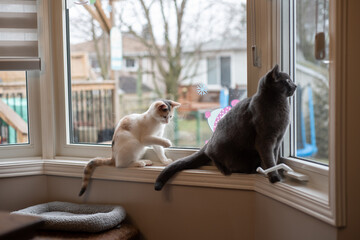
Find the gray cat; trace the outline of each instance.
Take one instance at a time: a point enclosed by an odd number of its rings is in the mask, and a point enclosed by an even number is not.
[[[234,107],[219,121],[215,131],[207,144],[196,153],[176,161],[167,166],[160,174],[155,183],[155,190],[161,190],[165,184],[173,175],[182,170],[197,168],[213,161],[219,170],[225,175],[229,175],[233,173],[255,173],[258,166],[260,166],[265,169],[272,167],[277,163],[280,145],[289,122],[289,114],[290,110],[288,97],[293,95],[297,87],[290,79],[289,75],[283,72],[279,72],[279,66],[275,65],[273,69],[260,79],[258,89],[255,95],[241,101]],[[281,177],[277,171],[268,174],[269,180],[272,183],[280,181]]]

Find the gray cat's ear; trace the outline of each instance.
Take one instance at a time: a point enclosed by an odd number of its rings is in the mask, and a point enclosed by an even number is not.
[[[274,80],[278,78],[279,74],[279,66],[280,65],[276,64],[271,71],[271,75]]]
[[[179,103],[174,101],[170,101],[170,103],[173,108],[177,108],[181,106],[181,103]]]

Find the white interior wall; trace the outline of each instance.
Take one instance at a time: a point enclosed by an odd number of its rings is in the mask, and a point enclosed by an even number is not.
[[[0,210],[12,211],[45,202],[54,201],[65,201],[79,203],[108,204],[117,204],[122,206],[126,209],[129,221],[133,223],[140,231],[143,239],[165,240],[170,239],[174,240],[181,239],[213,239],[276,240],[286,239],[297,240],[337,240],[337,229],[304,213],[262,195],[253,191],[168,185],[162,192],[153,191],[153,184],[102,180],[93,180],[83,198],[77,196],[80,187],[81,179],[77,178],[49,176],[30,176],[32,177],[0,178],[1,195],[0,200]]]
[[[0,178],[0,211],[13,211],[18,210],[23,208],[41,203],[46,202],[48,198],[47,189],[47,185],[46,176],[29,176],[25,177]]]

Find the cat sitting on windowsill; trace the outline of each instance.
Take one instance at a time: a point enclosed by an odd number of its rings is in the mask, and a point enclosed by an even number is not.
[[[155,183],[155,190],[161,190],[168,180],[180,170],[197,168],[206,164],[212,161],[224,175],[229,175],[232,173],[256,173],[256,169],[260,166],[265,169],[271,168],[277,164],[279,153],[279,147],[289,123],[289,114],[290,110],[288,98],[292,96],[296,90],[296,86],[290,79],[289,74],[279,71],[279,66],[275,65],[273,69],[260,79],[258,89],[255,95],[245,99],[236,104],[218,123],[216,129],[211,138],[205,146],[197,152],[189,156],[176,161],[167,166],[160,174]],[[277,170],[267,173],[269,180],[272,183],[280,181],[281,177]]]
[[[168,100],[163,100],[152,103],[148,110],[141,114],[133,114],[123,117],[116,126],[112,142],[112,157],[108,158],[100,158],[100,157],[92,159],[88,162],[84,170],[82,185],[79,195],[80,197],[85,192],[94,169],[99,166],[114,166],[123,168],[124,167],[142,167],[152,165],[152,161],[148,160],[140,160],[146,150],[146,146],[152,146],[157,156],[164,165],[167,165],[173,161],[167,158],[163,149],[171,146],[171,142],[167,139],[163,138],[164,129],[165,127],[173,117],[175,109],[179,107],[180,103]]]

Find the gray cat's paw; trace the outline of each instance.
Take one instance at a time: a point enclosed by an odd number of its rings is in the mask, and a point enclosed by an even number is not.
[[[281,176],[277,173],[276,172],[273,172],[268,174],[269,176],[269,181],[272,183],[280,182],[282,180]]]

